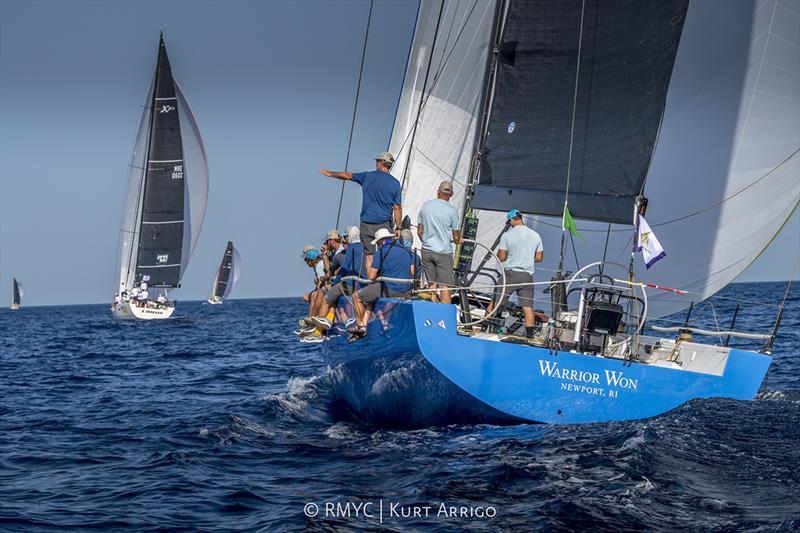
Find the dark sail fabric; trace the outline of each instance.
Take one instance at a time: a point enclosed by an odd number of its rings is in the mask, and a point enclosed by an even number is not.
[[[162,39],[160,43],[152,106],[152,116],[143,201],[137,267],[137,276],[140,280],[149,275],[148,285],[155,287],[177,287],[180,280],[183,238],[184,234],[184,185],[183,154],[175,86],[164,43]]]
[[[214,289],[214,296],[219,299],[223,299],[226,295],[226,291],[228,286],[231,274],[231,268],[233,257],[233,244],[229,240],[219,268],[217,275],[216,283]]]
[[[569,208],[575,218],[632,224],[634,198],[641,192],[653,151],[689,0],[586,0],[583,25],[569,190]],[[561,216],[566,188],[582,4],[581,0],[511,0],[500,45],[494,93],[479,180],[471,205],[477,208],[499,210],[517,208],[527,213]]]
[[[21,303],[21,297],[19,287],[19,285],[16,279],[14,277],[13,282],[13,298],[12,303],[16,305],[20,305]]]

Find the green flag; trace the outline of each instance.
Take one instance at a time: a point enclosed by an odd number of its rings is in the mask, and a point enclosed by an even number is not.
[[[583,236],[579,233],[577,229],[574,221],[572,217],[566,204],[565,203],[564,211],[562,219],[562,230],[568,229],[572,236],[577,237],[583,238]]]

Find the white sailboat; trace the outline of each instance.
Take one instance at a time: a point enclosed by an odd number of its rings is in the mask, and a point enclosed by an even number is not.
[[[167,319],[174,313],[175,305],[169,298],[170,290],[178,287],[200,233],[207,203],[208,173],[205,151],[198,127],[185,96],[173,76],[162,35],[160,39],[156,71],[147,94],[131,162],[121,227],[119,280],[112,307],[113,316],[118,319]]]
[[[241,257],[231,241],[228,241],[220,266],[217,271],[212,289],[212,294],[207,300],[209,304],[217,305],[222,303],[228,297],[239,278],[241,273]]]
[[[10,306],[10,310],[18,310],[21,306],[21,299],[24,293],[22,284],[17,281],[16,278],[13,278],[12,293],[12,302]]]

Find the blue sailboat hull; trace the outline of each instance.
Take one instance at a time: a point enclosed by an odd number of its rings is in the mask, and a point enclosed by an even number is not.
[[[745,400],[754,399],[772,359],[764,354],[731,349],[720,373],[712,374],[494,341],[459,335],[456,328],[456,307],[422,301],[386,300],[378,301],[376,319],[370,324],[367,338],[351,345],[337,340],[327,343],[326,357],[330,365],[336,394],[354,417],[379,425],[414,427],[459,423],[585,423],[646,418],[661,414],[695,398],[724,397]]]

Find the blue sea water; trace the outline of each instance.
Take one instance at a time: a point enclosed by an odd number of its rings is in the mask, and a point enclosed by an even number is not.
[[[650,420],[573,426],[453,426],[401,431],[361,427],[336,405],[319,345],[300,344],[290,332],[305,307],[299,299],[239,300],[217,307],[181,301],[174,320],[151,323],[115,323],[107,305],[27,308],[0,312],[0,531],[106,530],[129,531],[377,531],[624,530],[763,531],[800,529],[800,287],[790,293],[767,384],[756,401],[698,400]],[[778,303],[786,284],[732,284],[722,296]],[[774,318],[772,311],[745,305],[736,328],[765,330]],[[734,302],[719,299],[716,313],[728,317]]]

